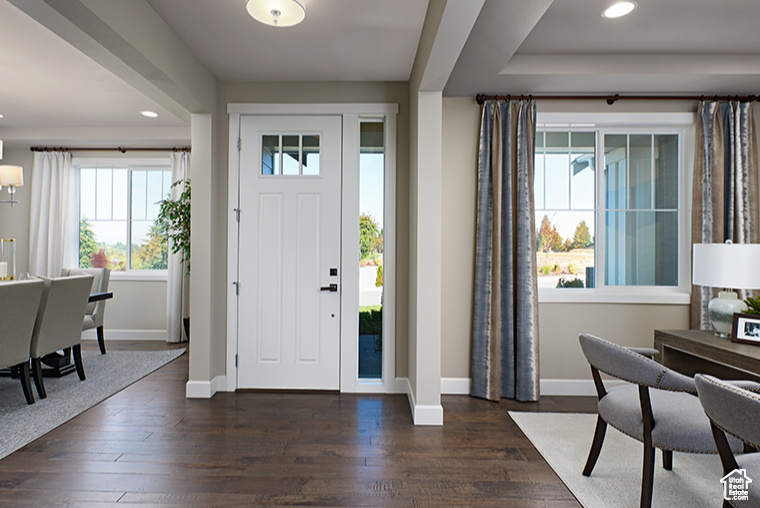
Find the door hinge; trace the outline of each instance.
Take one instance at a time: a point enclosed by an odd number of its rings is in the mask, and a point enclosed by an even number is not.
[[[239,282],[236,281],[232,283],[235,287],[236,296],[237,294],[239,297]]]
[[[238,354],[235,354],[235,366],[237,369],[238,365]]]
[[[239,152],[241,149],[241,138],[238,138],[237,143],[237,148]]]
[[[239,222],[240,222],[240,215],[241,211],[239,208],[235,208],[232,210],[234,210],[236,217],[236,221]]]

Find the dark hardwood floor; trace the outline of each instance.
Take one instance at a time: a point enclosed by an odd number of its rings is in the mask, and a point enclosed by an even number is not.
[[[273,505],[349,506],[463,506],[578,507],[577,501],[506,413],[510,410],[596,412],[594,397],[545,397],[537,404],[523,404],[506,401],[497,404],[462,396],[444,396],[445,423],[444,427],[413,427],[406,396],[275,393],[219,393],[209,400],[184,398],[189,356],[185,355],[13,454],[0,461],[0,506],[26,507],[55,506],[181,506],[185,507]],[[166,344],[110,342],[107,349],[163,349]],[[87,343],[85,349],[97,349],[96,343]]]

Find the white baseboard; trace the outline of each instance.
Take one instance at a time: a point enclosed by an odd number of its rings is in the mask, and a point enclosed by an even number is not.
[[[394,392],[392,393],[399,394],[408,394],[411,389],[409,383],[408,378],[405,377],[401,378],[395,378],[394,383]]]
[[[397,393],[406,393],[408,398],[413,419],[414,425],[427,426],[439,426],[443,425],[443,410],[442,405],[420,405],[416,404],[414,395],[408,378],[395,378],[394,387]]]
[[[212,381],[188,381],[186,384],[186,398],[211,398],[217,391],[224,391],[227,383],[226,376],[216,376]]]
[[[118,329],[104,329],[104,336],[106,341],[115,340],[153,341],[158,340],[165,341],[167,335],[166,330],[140,330]],[[92,329],[82,332],[82,339],[89,340],[97,340],[97,336],[96,329]]]
[[[471,386],[471,378],[441,378],[441,395],[469,395]]]
[[[589,379],[540,379],[540,395],[553,396],[595,396],[596,392],[593,380]],[[468,395],[470,392],[471,378],[441,378],[441,395]],[[606,387],[613,387],[624,383],[623,381],[617,380],[604,380]]]
[[[593,380],[589,379],[540,379],[540,395],[544,396],[593,396],[597,395],[594,385]],[[620,380],[604,380],[605,386],[609,388],[626,383]]]

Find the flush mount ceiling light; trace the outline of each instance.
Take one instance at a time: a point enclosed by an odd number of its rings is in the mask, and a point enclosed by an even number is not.
[[[143,110],[145,111],[141,111],[140,114],[146,117],[151,118],[157,118],[158,116],[158,114],[156,112],[148,110]]]
[[[601,14],[603,18],[613,19],[614,18],[618,18],[626,15],[633,11],[637,6],[636,2],[630,1],[621,1],[613,4],[604,10]]]
[[[246,7],[249,14],[255,19],[260,22],[271,26],[280,27],[289,27],[299,24],[305,17],[305,8],[298,0],[247,0]]]

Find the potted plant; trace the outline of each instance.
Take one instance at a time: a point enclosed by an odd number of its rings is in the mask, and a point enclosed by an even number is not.
[[[191,185],[190,178],[173,182],[171,188],[184,184],[184,189],[176,200],[169,198],[159,201],[159,212],[157,218],[157,222],[162,225],[166,240],[171,239],[171,250],[173,254],[181,253],[182,259],[186,266],[185,277],[190,276],[191,230]],[[186,334],[189,340],[189,317],[183,319],[183,324]]]

